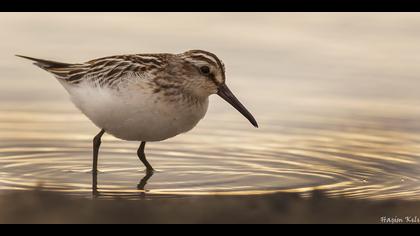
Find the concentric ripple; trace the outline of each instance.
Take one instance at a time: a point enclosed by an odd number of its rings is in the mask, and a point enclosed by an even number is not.
[[[158,170],[153,176],[147,176],[136,155],[137,143],[118,140],[105,135],[100,155],[100,173],[98,177],[98,190],[105,196],[140,196],[146,192],[149,196],[168,196],[218,194],[262,194],[280,191],[306,193],[316,189],[322,189],[332,196],[384,199],[393,198],[420,199],[420,139],[410,121],[416,117],[403,113],[405,121],[390,114],[371,116],[360,112],[349,120],[342,114],[306,110],[289,112],[300,116],[284,115],[280,118],[260,117],[261,129],[252,129],[234,113],[205,119],[194,131],[163,142],[150,143],[147,148],[148,159]],[[0,190],[27,190],[38,186],[70,194],[90,196],[92,190],[91,175],[91,139],[97,130],[78,112],[61,104],[56,106],[41,104],[35,110],[24,106],[3,107],[0,119]]]

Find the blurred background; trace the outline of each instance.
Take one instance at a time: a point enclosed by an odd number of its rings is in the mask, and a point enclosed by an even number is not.
[[[255,129],[236,111],[216,96],[212,97],[207,115],[193,131],[163,142],[148,145],[147,154],[149,160],[159,171],[149,179],[146,189],[149,194],[197,195],[218,194],[234,195],[262,194],[276,192],[296,192],[304,195],[313,190],[324,190],[331,196],[341,196],[366,199],[420,199],[420,97],[418,76],[420,72],[420,14],[416,13],[0,13],[0,20],[0,80],[0,190],[26,190],[41,184],[48,189],[84,196],[90,193],[91,140],[98,129],[72,105],[64,89],[52,76],[14,55],[18,54],[65,62],[81,62],[110,55],[144,53],[178,53],[192,49],[202,49],[215,53],[226,65],[227,83],[258,120],[261,128]],[[101,150],[99,184],[100,191],[121,196],[131,196],[138,194],[137,183],[146,175],[136,156],[137,143],[121,141],[107,135]]]

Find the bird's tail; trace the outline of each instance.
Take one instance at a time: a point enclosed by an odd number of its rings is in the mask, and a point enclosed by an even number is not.
[[[24,58],[35,62],[33,64],[39,67],[48,71],[49,71],[49,69],[59,68],[63,68],[71,66],[72,64],[65,63],[53,61],[41,59],[25,56],[19,55],[15,55],[18,57]]]

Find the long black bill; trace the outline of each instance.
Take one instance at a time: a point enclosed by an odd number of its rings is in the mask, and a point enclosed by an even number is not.
[[[253,126],[258,128],[258,126],[257,122],[252,115],[240,102],[230,90],[227,86],[228,85],[224,84],[220,86],[217,94],[230,104],[244,116],[248,119]]]

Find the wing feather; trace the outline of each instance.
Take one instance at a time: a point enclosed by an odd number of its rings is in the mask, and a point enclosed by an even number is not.
[[[100,86],[118,86],[119,83],[123,81],[128,77],[134,78],[132,75],[137,75],[142,78],[147,77],[141,75],[146,73],[146,68],[156,69],[162,66],[167,62],[157,55],[147,54],[142,55],[140,54],[135,55],[129,55],[105,57],[89,61],[85,63],[77,64],[64,63],[18,55],[17,56],[34,61],[34,64],[47,71],[55,75],[59,79],[75,85],[87,81]]]

